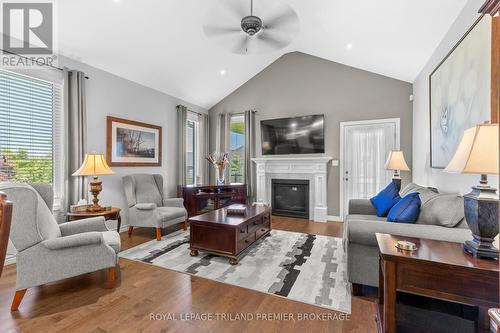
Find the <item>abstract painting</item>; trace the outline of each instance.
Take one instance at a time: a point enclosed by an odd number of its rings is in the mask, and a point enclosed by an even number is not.
[[[430,75],[430,123],[431,145],[430,150],[431,154],[430,163],[432,168],[445,168],[455,153],[465,130],[476,125],[490,120],[491,112],[490,100],[491,86],[491,17],[486,15],[475,23],[471,28]]]
[[[107,117],[107,161],[110,166],[161,166],[161,147],[162,127],[113,117]]]

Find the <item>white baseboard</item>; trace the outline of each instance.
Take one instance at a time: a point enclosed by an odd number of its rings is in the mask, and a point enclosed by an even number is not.
[[[343,221],[340,216],[336,216],[328,215],[327,217],[327,221],[339,222],[343,222]]]

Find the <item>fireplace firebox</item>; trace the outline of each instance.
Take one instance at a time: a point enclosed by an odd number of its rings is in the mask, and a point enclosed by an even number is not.
[[[272,179],[272,187],[271,191],[272,203],[272,214],[276,215],[292,217],[297,217],[309,219],[309,180],[281,179]]]

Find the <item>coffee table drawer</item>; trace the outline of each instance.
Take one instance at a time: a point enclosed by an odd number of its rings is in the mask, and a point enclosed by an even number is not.
[[[263,234],[267,233],[270,229],[270,224],[268,222],[263,224],[255,231],[256,239],[260,238]]]
[[[238,239],[238,240],[242,240],[249,236],[248,230],[248,226],[247,225],[243,225],[245,226],[242,226],[237,229]]]
[[[253,233],[248,235],[248,237],[244,239],[239,241],[237,245],[237,253],[241,252],[243,250],[253,243],[256,240],[255,233]]]

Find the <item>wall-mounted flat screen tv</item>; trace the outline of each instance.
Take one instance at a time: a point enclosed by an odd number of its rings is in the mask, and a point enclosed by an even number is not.
[[[324,153],[324,115],[310,115],[297,117],[266,120],[261,120],[261,134],[262,154],[265,155],[305,154]]]

